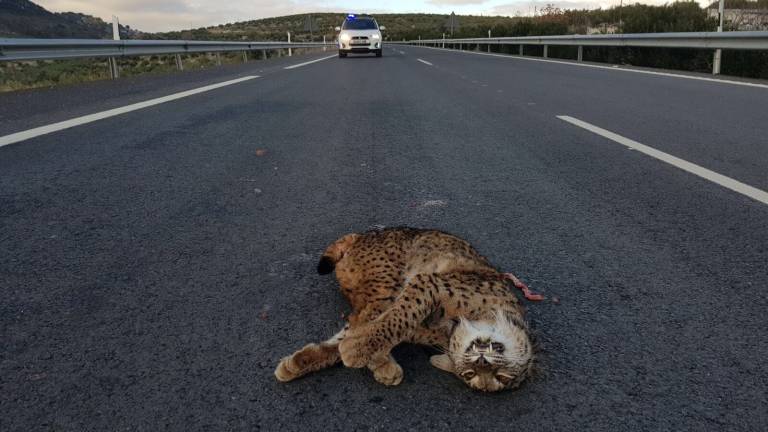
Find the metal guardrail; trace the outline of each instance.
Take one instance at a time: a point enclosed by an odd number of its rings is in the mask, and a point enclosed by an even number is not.
[[[228,52],[235,51],[262,51],[280,49],[313,48],[332,47],[336,44],[319,42],[305,43],[273,42],[232,42],[210,41],[176,41],[154,40],[95,40],[73,39],[0,39],[0,61],[21,61],[63,59],[95,57],[120,57],[154,55],[173,55],[178,54]]]
[[[768,50],[768,31],[745,31],[743,32],[706,32],[672,33],[624,34],[547,36],[452,39],[437,39],[414,41],[408,41],[409,44],[429,44],[444,43],[457,44],[461,43],[476,44],[529,45],[595,46],[603,46],[681,48],[756,50]]]
[[[488,45],[489,51],[491,45],[519,45],[519,56],[524,54],[523,46],[530,45],[544,46],[543,56],[548,57],[547,46],[578,46],[578,62],[583,60],[583,46],[634,47],[676,48],[746,50],[768,50],[768,31],[738,31],[736,32],[698,32],[676,33],[620,34],[543,36],[483,38],[445,39],[414,40],[402,42],[407,44],[440,47],[444,48],[449,47],[463,49],[463,45]],[[719,59],[717,55],[714,64],[713,73],[719,73]]]

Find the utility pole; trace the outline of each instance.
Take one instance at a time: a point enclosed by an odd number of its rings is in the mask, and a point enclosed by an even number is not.
[[[454,33],[459,27],[459,22],[454,12],[453,11],[449,17],[446,27],[449,29],[451,37],[453,38],[454,34]]]
[[[312,15],[307,15],[306,20],[305,18],[304,30],[309,32],[310,34],[310,41],[314,42],[314,31],[316,28],[316,24]]]
[[[620,0],[619,15],[619,33],[623,33],[623,27],[622,14],[623,4],[623,0]]]
[[[715,52],[713,62],[713,75],[719,75],[721,72],[722,49],[716,49]],[[724,0],[719,0],[719,23],[717,31],[721,32],[723,31],[724,15]]]

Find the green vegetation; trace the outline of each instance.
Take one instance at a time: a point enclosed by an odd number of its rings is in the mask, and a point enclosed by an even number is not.
[[[63,85],[67,85],[110,78],[108,64],[106,59],[79,59],[77,60],[59,60],[0,63],[0,92]],[[144,56],[118,59],[122,77],[129,77],[144,74],[173,73],[178,72],[175,61],[174,56]],[[217,66],[217,59],[215,54],[196,54],[183,56],[184,70],[199,70]],[[220,53],[221,64],[235,64],[242,63],[243,57],[240,52],[233,53]],[[251,54],[248,61],[255,61],[255,56]]]

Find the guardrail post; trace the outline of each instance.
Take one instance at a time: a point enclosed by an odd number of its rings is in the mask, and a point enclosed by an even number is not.
[[[108,58],[108,64],[110,72],[110,75],[111,79],[115,79],[119,78],[120,74],[119,66],[118,65],[115,57],[112,57]]]
[[[524,55],[524,46],[525,45],[521,44],[519,46],[519,55],[522,56]]]
[[[490,53],[491,51],[491,47],[490,40],[492,33],[490,29],[488,31],[489,44],[487,46],[487,52]]]
[[[722,63],[723,57],[723,50],[715,50],[715,57],[712,61],[712,75],[720,75],[720,64]]]
[[[712,70],[713,75],[719,75],[721,72],[721,67],[722,51],[721,49],[717,49],[714,54],[713,65],[713,72]]]
[[[108,60],[110,71],[110,75],[112,79],[117,79],[120,75],[120,71],[115,57],[110,57]],[[112,20],[113,40],[120,40],[119,27],[119,21],[117,17],[113,15]]]
[[[221,66],[222,65],[220,53],[218,52],[217,51],[216,56],[217,66]]]
[[[289,32],[287,32],[288,42],[289,45],[291,42],[291,33]],[[292,56],[292,50],[289,46],[288,51],[288,55],[289,57]]]
[[[267,51],[268,50],[264,49],[262,51],[263,56],[263,60],[267,60],[268,58]]]
[[[578,46],[578,50],[577,59],[578,62],[582,62],[583,60],[583,46]]]
[[[722,50],[718,48],[715,52],[713,62],[713,75],[719,75],[721,70],[721,66]],[[720,0],[719,3],[718,15],[719,23],[717,30],[719,32],[723,32],[724,8],[724,0]]]
[[[175,54],[175,58],[177,69],[180,71],[184,71],[183,62],[180,54]]]
[[[327,49],[326,44],[325,46],[326,42],[326,37],[324,34],[323,39],[323,51],[325,52]]]
[[[544,58],[548,58],[548,45],[544,45],[543,48],[543,56]]]
[[[247,51],[243,51],[243,63],[247,63],[248,61],[248,55]]]

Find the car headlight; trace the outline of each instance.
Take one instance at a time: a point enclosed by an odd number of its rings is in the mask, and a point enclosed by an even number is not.
[[[343,42],[349,42],[351,38],[349,34],[345,33],[341,33],[339,37],[339,39]]]
[[[373,34],[371,39],[378,40],[382,37],[378,34]]]

